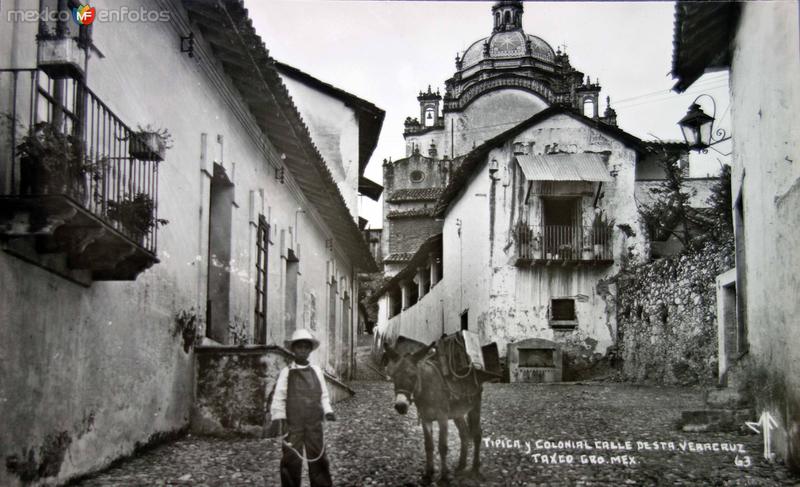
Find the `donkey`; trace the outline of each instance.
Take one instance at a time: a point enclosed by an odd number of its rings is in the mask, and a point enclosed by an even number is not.
[[[472,371],[466,378],[458,379],[444,376],[436,362],[429,355],[432,344],[417,351],[401,355],[387,344],[384,344],[385,356],[389,362],[387,370],[394,383],[395,401],[395,410],[402,415],[406,414],[411,403],[415,404],[423,428],[426,463],[423,481],[427,485],[432,479],[434,470],[433,459],[433,421],[437,421],[439,434],[440,478],[446,481],[449,476],[447,461],[447,441],[448,419],[453,420],[459,433],[460,441],[460,452],[457,473],[483,480],[480,470],[480,449],[481,435],[480,418],[482,387]],[[472,472],[465,472],[468,447],[468,441],[471,436],[473,444]]]

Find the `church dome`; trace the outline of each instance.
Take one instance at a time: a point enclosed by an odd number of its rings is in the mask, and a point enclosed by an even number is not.
[[[596,100],[599,84],[583,84],[584,74],[573,68],[565,52],[556,52],[550,44],[538,36],[527,34],[522,26],[523,4],[522,0],[498,0],[492,8],[492,33],[472,43],[460,56],[456,55],[455,62],[456,73],[446,82],[443,110],[447,112],[460,112],[486,93],[508,89],[532,93],[548,103],[570,105],[582,109],[584,100],[589,96]]]
[[[530,35],[527,36],[531,43],[532,56],[542,61],[553,62],[555,61],[555,53],[552,47],[544,40],[536,36]]]
[[[538,60],[553,63],[555,59],[555,52],[547,42],[537,36],[527,35],[521,30],[512,30],[514,31],[498,32],[489,37],[481,39],[472,44],[465,52],[462,58],[462,65],[464,69],[473,66],[484,59],[507,58],[518,58],[526,55],[526,39],[531,43],[531,56]],[[488,42],[488,57],[485,47]]]
[[[477,63],[483,59],[484,44],[488,38],[482,38],[471,45],[465,52],[462,58],[462,63],[465,68],[473,65]]]

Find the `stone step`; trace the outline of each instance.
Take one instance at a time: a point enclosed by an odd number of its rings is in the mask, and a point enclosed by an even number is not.
[[[748,398],[741,392],[733,388],[727,387],[729,388],[718,388],[709,390],[706,395],[705,400],[706,405],[711,409],[742,409],[750,406]]]
[[[697,410],[683,411],[680,419],[678,423],[678,429],[687,432],[729,432],[738,431],[745,426],[745,421],[752,421],[753,414],[751,409],[706,409],[702,410]]]

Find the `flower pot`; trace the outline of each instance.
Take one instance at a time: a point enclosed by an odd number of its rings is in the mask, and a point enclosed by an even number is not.
[[[595,259],[599,259],[603,258],[603,245],[601,244],[595,244],[594,247],[594,257]]]
[[[539,250],[533,250],[532,255],[534,260],[540,260],[542,257],[542,252],[539,248]]]
[[[166,149],[166,143],[163,137],[155,132],[140,132],[131,135],[129,150],[130,155],[137,159],[145,161],[163,161]]]
[[[43,167],[39,161],[31,159],[24,159],[21,161],[20,188],[20,193],[24,195],[71,195],[76,197],[82,204],[86,193],[85,181],[79,178],[72,182],[68,176],[62,172],[48,170]]]
[[[546,259],[548,260],[552,260],[553,256],[554,255],[550,252],[547,252],[546,255]]]
[[[594,253],[592,249],[590,248],[584,248],[582,251],[582,260],[592,260],[594,257]]]
[[[77,39],[66,37],[65,38],[47,39],[40,39],[38,42],[38,66],[49,75],[52,77],[60,77],[67,76],[82,79],[84,75],[84,68],[86,57],[86,51],[78,46]]]

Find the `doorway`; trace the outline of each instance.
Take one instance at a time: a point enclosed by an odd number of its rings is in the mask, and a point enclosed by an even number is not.
[[[206,317],[207,319],[206,336],[219,343],[227,344],[229,340],[229,335],[228,331],[230,307],[230,270],[231,248],[232,208],[234,201],[234,185],[228,177],[224,168],[220,165],[215,163],[213,167],[213,176],[211,180],[210,193],[208,262],[207,299]]]

